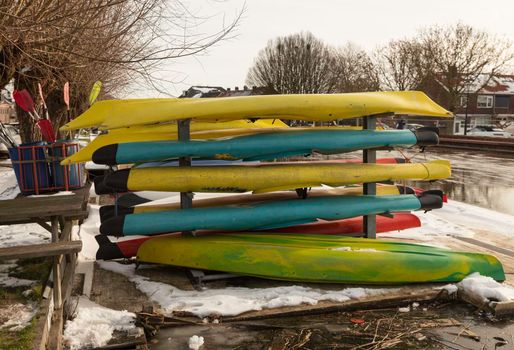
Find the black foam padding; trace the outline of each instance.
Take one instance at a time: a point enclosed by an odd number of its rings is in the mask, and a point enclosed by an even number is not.
[[[440,129],[437,127],[432,127],[424,126],[419,128],[415,130],[418,131],[430,131],[435,132],[438,136],[440,133]]]
[[[399,158],[395,158],[397,164],[401,164],[406,163],[406,159],[405,158],[401,158],[397,157]]]
[[[98,149],[93,153],[92,158],[93,162],[97,164],[114,165],[116,165],[116,157],[118,148],[118,144],[113,144],[105,146],[104,146]]]
[[[135,193],[127,193],[120,196],[117,200],[117,204],[120,206],[126,207],[130,207],[150,202],[151,200],[140,196]]]
[[[114,193],[116,191],[115,190],[105,185],[105,179],[107,175],[102,175],[104,176],[99,176],[95,177],[93,181],[94,183],[95,188],[95,192],[97,195],[110,194]]]
[[[104,183],[107,187],[113,188],[115,190],[119,192],[124,192],[128,190],[127,183],[128,185],[128,180],[130,173],[130,169],[123,169],[110,174],[107,174],[105,178]]]
[[[119,236],[123,236],[123,229],[124,225],[125,215],[119,215],[111,218],[107,220],[100,225],[100,233],[104,235]]]
[[[121,206],[116,207],[115,205],[106,205],[101,207],[100,207],[99,211],[100,217],[100,222],[102,223],[107,220],[118,215],[123,215],[132,214],[134,213],[134,209]]]
[[[415,194],[415,190],[410,187],[406,186],[397,185],[398,190],[400,194]]]
[[[96,235],[95,238],[99,246],[99,248],[96,254],[96,260],[108,260],[124,258],[124,254],[119,248],[117,244],[111,242],[107,236],[101,235]]]
[[[443,204],[443,202],[442,198],[437,195],[424,193],[422,195],[418,197],[421,206],[420,210],[429,210],[442,208]]]
[[[416,129],[418,130],[413,131],[417,139],[417,143],[415,143],[419,146],[431,146],[439,144],[439,139],[438,135],[434,131],[424,130]]]
[[[425,190],[427,191],[423,191],[422,194],[428,194],[437,196],[443,199],[444,195],[443,191],[439,190]]]

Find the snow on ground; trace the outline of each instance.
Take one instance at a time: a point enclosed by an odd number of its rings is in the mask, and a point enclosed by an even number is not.
[[[502,302],[514,300],[514,288],[506,284],[499,283],[490,277],[481,275],[477,272],[469,275],[460,282],[456,284],[449,284],[443,287],[449,294],[453,294],[459,291],[480,297],[484,302],[491,301],[497,301]]]
[[[125,311],[119,311],[106,308],[99,305],[91,301],[86,297],[80,297],[74,319],[66,322],[64,333],[64,340],[66,347],[72,350],[105,346],[112,337],[114,331],[129,331],[135,328],[135,314]]]
[[[199,350],[202,345],[203,347],[204,342],[204,338],[201,336],[193,335],[193,336],[189,338],[188,343],[189,349],[192,350]]]
[[[99,267],[124,275],[152,300],[160,305],[165,313],[170,314],[176,311],[185,311],[201,317],[214,315],[227,316],[233,316],[249,311],[305,304],[315,305],[320,301],[328,301],[343,302],[353,299],[358,299],[368,296],[390,293],[398,290],[395,288],[384,289],[362,288],[343,288],[339,290],[329,291],[299,286],[287,286],[255,289],[238,287],[229,287],[222,289],[208,289],[201,291],[185,291],[164,283],[154,282],[143,276],[137,275],[133,265],[125,265],[109,261],[98,261]]]
[[[0,171],[0,200],[12,199],[16,197],[20,193],[14,171],[10,168],[6,168],[6,171]]]
[[[21,279],[9,276],[9,270],[16,267],[17,265],[13,263],[5,263],[0,265],[0,287],[6,287],[11,288],[20,287],[24,287],[32,286],[36,281],[29,280],[25,279]]]
[[[28,326],[37,311],[37,306],[32,304],[26,304],[16,303],[0,308],[0,329],[6,329],[10,331],[19,331]]]

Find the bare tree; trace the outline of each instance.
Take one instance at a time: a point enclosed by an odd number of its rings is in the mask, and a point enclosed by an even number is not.
[[[457,25],[443,27],[434,26],[421,30],[417,40],[422,47],[425,61],[430,62],[433,75],[444,86],[448,96],[448,108],[454,112],[458,106],[458,98],[465,90],[468,84],[475,82],[482,73],[489,73],[493,76],[501,72],[514,57],[510,42],[468,25],[458,23]]]
[[[301,93],[329,93],[334,91],[336,87],[336,82],[334,73],[336,61],[333,49],[309,33],[299,33],[288,36],[277,38],[269,41],[266,47],[260,51],[248,73],[246,81],[249,86],[267,86],[280,93],[286,94]]]
[[[334,71],[335,86],[334,91],[341,92],[351,92],[372,91],[376,91],[380,89],[379,77],[373,63],[367,53],[353,44],[350,43],[337,50],[335,54],[336,61]]]
[[[425,77],[429,69],[428,64],[424,62],[423,49],[419,42],[411,39],[402,39],[400,40],[392,40],[387,45],[376,48],[372,55],[375,68],[379,77],[381,87],[386,90],[399,90],[401,91],[418,89]]]
[[[194,55],[217,43],[228,35],[238,23],[240,13],[218,32],[204,35],[195,32],[196,23],[204,20],[195,15],[179,0],[96,0],[92,1],[72,0],[24,0],[20,1],[0,0],[0,88],[14,79],[16,88],[27,88],[34,96],[36,84],[40,82],[49,96],[48,104],[53,106],[54,123],[57,128],[64,122],[64,106],[62,102],[62,87],[65,81],[70,81],[74,107],[78,113],[85,105],[85,99],[93,82],[102,79],[105,93],[113,93],[138,80],[160,90],[160,80],[155,74],[165,61],[179,57]],[[20,122],[25,140],[32,136],[33,124],[20,112]]]

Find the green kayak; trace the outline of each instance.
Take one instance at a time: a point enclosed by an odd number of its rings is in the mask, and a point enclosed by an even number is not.
[[[271,279],[310,282],[361,284],[393,284],[439,282],[457,282],[473,272],[478,272],[482,275],[491,277],[498,281],[504,281],[505,277],[502,265],[494,256],[478,253],[455,252],[441,248],[424,245],[357,238],[349,238],[319,235],[300,235],[258,234],[247,233],[235,234],[224,233],[220,235],[215,235],[192,237],[157,237],[144,242],[138,251],[137,257],[140,262],[154,263],[225,272]]]

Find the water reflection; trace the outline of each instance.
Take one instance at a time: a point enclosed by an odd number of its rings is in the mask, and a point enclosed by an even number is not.
[[[415,155],[413,161],[418,162],[439,159],[445,159],[450,160],[452,167],[452,177],[446,180],[436,181],[432,183],[420,182],[411,182],[412,185],[426,189],[441,189],[452,199],[514,215],[514,155],[500,155],[486,152],[470,151],[458,151],[439,148],[434,148],[425,153],[416,155],[412,152],[405,152],[410,157]],[[398,151],[379,151],[378,157],[403,157]],[[361,152],[353,152],[340,157],[351,158],[361,157]]]

